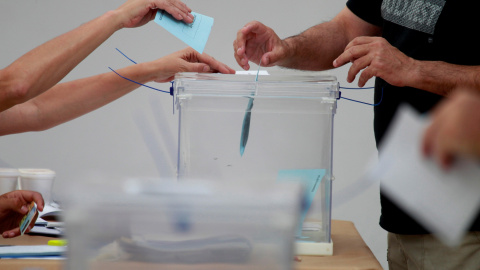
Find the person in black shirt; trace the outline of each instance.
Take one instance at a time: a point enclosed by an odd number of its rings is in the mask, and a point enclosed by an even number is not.
[[[480,3],[472,1],[434,0],[348,0],[345,8],[330,21],[316,25],[295,36],[281,40],[272,29],[256,21],[250,22],[237,32],[237,37],[234,43],[234,54],[237,62],[243,69],[249,69],[249,61],[268,67],[277,65],[282,67],[306,70],[325,70],[351,63],[347,79],[351,83],[358,76],[358,84],[361,88],[370,79],[375,77],[375,103],[379,102],[383,95],[382,103],[374,108],[374,129],[377,146],[379,146],[400,104],[407,103],[422,113],[430,111],[441,99],[457,89],[480,89],[480,82],[477,78],[480,71],[480,56],[476,48],[476,36],[470,28],[478,24],[475,12],[480,8]],[[462,246],[453,250],[443,246],[423,227],[381,193],[381,209],[380,225],[389,232],[389,243],[388,260],[390,269],[480,269],[480,218],[476,218]]]

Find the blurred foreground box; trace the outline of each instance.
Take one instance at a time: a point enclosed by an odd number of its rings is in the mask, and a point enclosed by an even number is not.
[[[241,183],[228,183],[197,181],[187,181],[178,183],[169,181],[133,179],[126,181],[114,181],[115,185],[103,178],[97,184],[79,185],[66,204],[66,216],[68,243],[67,269],[196,269],[291,269],[293,261],[294,233],[302,203],[302,194],[300,185],[292,183],[269,186],[246,181]]]

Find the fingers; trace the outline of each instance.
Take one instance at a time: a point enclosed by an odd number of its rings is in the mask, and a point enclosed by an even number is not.
[[[366,45],[362,45],[350,46],[348,49],[346,48],[343,53],[336,58],[333,63],[334,67],[339,67],[351,62],[353,62],[358,59],[366,55],[370,52],[371,48],[368,44],[364,44]]]
[[[32,201],[33,201],[36,203],[38,211],[43,211],[44,206],[44,202],[43,198],[41,194],[37,192],[25,190],[17,190],[22,193],[20,194],[22,195],[24,200],[28,203]]]
[[[240,66],[245,70],[249,70],[250,66],[249,67],[248,61],[249,61],[245,54],[245,49],[244,45],[238,45],[240,41],[238,40],[239,39],[235,40],[233,44],[234,50],[234,57],[239,66]]]
[[[14,191],[6,194],[6,199],[2,200],[2,208],[7,209],[11,211],[19,213],[23,215],[27,213],[28,211],[27,203],[28,203],[23,197],[21,193],[23,191]]]
[[[246,55],[246,46],[247,36],[249,32],[250,27],[249,26],[250,22],[237,32],[237,37],[233,44],[234,50],[234,56],[237,62],[243,69],[248,70],[250,67],[248,63],[248,58]]]
[[[449,122],[446,113],[451,110],[448,110],[449,104],[442,102],[434,111],[432,114],[432,122],[425,131],[422,140],[422,152],[425,157],[433,157],[442,168],[446,170],[450,168],[454,160],[452,150],[454,147],[451,142],[456,139],[458,139],[454,134],[449,131]]]
[[[175,19],[184,21],[186,23],[192,23],[194,17],[191,13],[192,10],[184,3],[178,0],[159,0],[155,1],[155,7],[166,11],[174,17]]]
[[[454,159],[453,155],[447,152],[441,151],[439,151],[437,155],[438,161],[439,162],[441,167],[445,170],[448,170],[452,166]],[[446,149],[442,149],[440,150],[444,150]]]
[[[250,70],[249,60],[250,61],[249,57],[251,56],[252,52],[247,52],[247,47],[254,47],[256,51],[263,44],[260,44],[266,40],[258,41],[258,35],[263,34],[267,32],[267,27],[261,23],[257,21],[253,21],[248,23],[242,28],[238,31],[236,39],[233,43],[234,51],[234,56],[238,64],[245,70]],[[253,44],[255,45],[248,45]]]
[[[347,82],[352,83],[355,79],[357,74],[362,70],[366,68],[362,73],[361,77],[358,83],[359,87],[363,87],[370,78],[374,76],[372,70],[367,70],[369,66],[373,59],[372,55],[369,55],[370,49],[369,45],[361,45],[362,40],[354,40],[348,44],[343,53],[334,60],[333,65],[336,68],[340,67],[348,63],[353,63],[348,72]]]
[[[443,169],[448,169],[451,165],[453,161],[453,156],[446,151],[448,150],[444,147],[435,147],[439,145],[445,146],[445,142],[441,142],[442,138],[438,136],[438,128],[436,124],[432,124],[426,130],[422,139],[422,152],[424,156],[428,158],[434,156],[434,157]]]
[[[2,236],[4,238],[12,238],[21,235],[20,228],[18,227],[15,228],[4,232],[3,231]],[[37,212],[26,230],[25,229],[25,233],[27,233],[35,226],[35,222],[38,217],[38,212]]]
[[[425,157],[429,157],[432,155],[433,149],[434,134],[437,132],[435,132],[435,128],[432,123],[425,131],[422,140],[422,152]]]
[[[20,235],[20,229],[18,226],[17,228],[3,232],[2,235],[3,238],[12,238]]]
[[[154,81],[159,82],[165,82],[173,80],[176,73],[183,72],[192,72],[205,73],[220,72],[226,74],[234,74],[236,71],[207,54],[201,54],[189,47],[171,54],[165,57],[161,58],[154,62],[157,67],[157,74]]]
[[[205,54],[198,55],[199,60],[204,63],[208,65],[207,67],[213,71],[217,71],[221,73],[228,74],[234,74],[236,70],[234,70],[225,64],[221,62],[218,61],[209,55],[204,53]],[[206,67],[203,67],[204,72],[210,72],[210,70],[207,70]]]

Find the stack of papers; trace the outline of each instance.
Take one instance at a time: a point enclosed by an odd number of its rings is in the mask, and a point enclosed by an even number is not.
[[[39,213],[39,218],[36,219],[35,226],[30,230],[29,234],[41,235],[46,236],[62,236],[64,233],[64,223],[56,221],[56,222],[50,220],[62,220],[62,210],[57,207],[50,205],[46,205],[43,211]]]
[[[40,257],[63,256],[67,250],[67,246],[61,246],[39,245],[33,245],[31,246],[0,246],[0,258],[17,258],[36,257]]]

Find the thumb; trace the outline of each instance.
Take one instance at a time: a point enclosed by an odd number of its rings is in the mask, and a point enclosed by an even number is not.
[[[274,66],[277,64],[280,58],[280,55],[278,51],[274,50],[264,54],[261,59],[261,66],[267,67]]]

